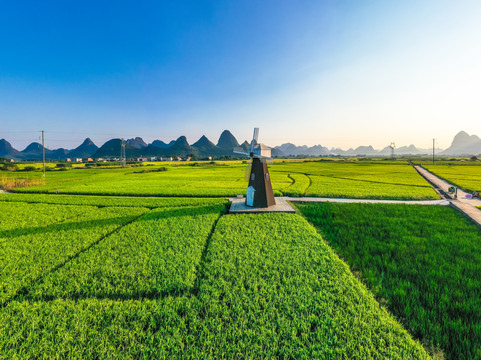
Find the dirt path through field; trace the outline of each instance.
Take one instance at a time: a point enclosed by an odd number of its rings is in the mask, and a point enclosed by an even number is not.
[[[469,218],[480,226],[481,226],[481,210],[477,209],[478,206],[481,206],[481,200],[477,199],[470,199],[465,197],[467,193],[458,188],[457,195],[457,199],[454,199],[452,195],[450,194],[448,188],[454,185],[442,179],[420,166],[414,166],[414,167],[422,177],[423,176],[436,189],[447,199],[449,199],[450,204],[455,207]]]
[[[456,185],[451,184],[435,175],[424,168],[416,165],[414,167],[420,174],[422,176],[429,182],[433,185],[442,190],[445,194],[447,198],[455,199],[449,192],[449,187]],[[458,188],[457,195],[457,199],[459,202],[468,204],[474,206],[481,206],[481,200],[477,199],[472,199],[466,198],[467,193],[462,190]]]

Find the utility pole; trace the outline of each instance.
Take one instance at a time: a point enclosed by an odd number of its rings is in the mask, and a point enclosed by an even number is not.
[[[433,156],[432,154],[433,166],[435,163],[435,140],[437,139],[433,138]]]
[[[395,153],[394,151],[395,147],[395,143],[393,141],[390,145],[391,151],[391,159],[394,160],[395,160]]]
[[[45,149],[44,136],[44,132],[46,131],[42,130],[41,133],[42,131],[42,146],[43,162],[43,176],[45,179]]]
[[[120,158],[121,165],[122,167],[126,167],[126,160],[125,145],[125,141],[123,137],[121,140],[121,160]]]

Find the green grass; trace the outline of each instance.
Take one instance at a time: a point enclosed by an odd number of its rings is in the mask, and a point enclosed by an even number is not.
[[[469,192],[476,191],[481,191],[481,165],[464,165],[460,164],[452,165],[440,165],[424,165],[424,167],[433,173],[445,179],[449,182],[456,185]]]
[[[297,195],[346,198],[405,199],[434,199],[438,198],[431,186],[407,163],[362,162],[333,162],[324,161],[322,162],[292,163],[283,164],[279,169],[288,173],[300,173],[305,175],[309,181],[308,186],[297,190]]]
[[[0,254],[0,305],[22,292],[34,282],[42,278],[45,274],[66,262],[118,228],[146,212],[145,208],[118,208],[114,207],[102,208],[94,208],[82,206],[77,208],[76,216],[54,223],[47,217],[44,223],[37,222],[34,226],[25,226],[21,220],[22,228],[1,231]],[[33,218],[37,218],[36,214],[44,209],[45,205],[40,204],[28,205],[28,210]],[[7,209],[15,204],[0,204],[1,209]],[[55,211],[52,216],[56,219]]]
[[[196,270],[199,265],[206,241],[216,221],[225,207],[217,205],[211,206],[172,208],[151,211],[107,238],[89,251],[81,254],[57,271],[48,274],[41,283],[31,288],[27,297],[40,300],[45,297],[49,299],[56,298],[87,298],[91,297],[116,299],[149,298],[157,298],[167,294],[181,294],[193,287],[197,275]]]
[[[79,208],[83,215],[54,222],[38,220],[32,231],[21,222],[25,235],[6,237],[9,244],[8,260],[29,243],[27,262],[12,261],[24,276],[13,270],[2,272],[2,281],[19,290],[10,292],[0,308],[0,358],[56,357],[61,358],[227,358],[287,358],[428,359],[426,352],[374,298],[306,221],[295,214],[226,215],[219,217],[224,210],[224,202],[152,209],[131,207],[62,205]],[[0,207],[22,205],[33,214],[41,207],[62,207],[55,204],[0,202]],[[141,215],[131,223],[117,221],[119,211],[122,218]],[[117,230],[99,238],[110,225],[118,226]]]
[[[51,171],[47,173],[45,185],[17,188],[16,192],[35,193],[55,193],[58,189],[61,194],[91,194],[145,196],[210,197],[245,195],[247,184],[244,179],[245,165],[238,162],[227,162],[222,166],[185,166],[167,165],[167,171],[159,172],[138,173],[145,168],[152,170],[159,166],[105,169],[74,169],[66,171]],[[309,161],[305,162],[277,162],[269,166],[275,195],[335,197],[394,199],[437,199],[437,195],[428,183],[408,164],[404,162],[368,161]],[[21,172],[0,172],[0,176],[27,176]],[[32,172],[27,175],[32,178],[41,178],[41,172]]]
[[[350,265],[353,271],[359,271],[371,290],[379,297],[386,300],[390,311],[398,317],[414,337],[420,339],[429,348],[440,347],[448,359],[481,359],[481,231],[452,208],[437,206],[352,204],[335,204],[331,203],[313,204],[304,203],[297,206],[315,226],[330,244]]]
[[[157,208],[210,205],[228,204],[228,199],[222,198],[192,198],[172,197],[160,198],[138,197],[129,197],[125,196],[119,197],[108,196],[78,195],[64,195],[17,193],[0,193],[0,202],[8,203],[6,202],[14,203],[18,202],[46,204],[69,205],[89,205],[99,207],[115,206],[118,207],[144,207],[152,209]],[[19,205],[18,209],[24,208],[24,205]],[[12,217],[5,214],[5,218]]]
[[[37,206],[33,207],[26,206],[26,204],[18,199],[20,201],[10,203],[0,202],[0,243],[4,237],[12,236],[16,233],[25,233],[25,230],[30,228],[33,232],[39,227],[47,227],[50,225],[64,221],[70,218],[95,211],[96,207],[85,207],[81,212],[77,206],[54,206],[38,204]],[[16,194],[7,194],[17,198]],[[0,194],[0,199],[2,199],[4,194]]]
[[[218,224],[206,257],[206,262],[199,288],[199,299],[203,305],[206,319],[204,341],[216,345],[213,355],[218,358],[225,354],[226,358],[311,358],[329,359],[346,358],[369,359],[378,358],[405,359],[428,358],[421,346],[413,341],[401,326],[377,303],[369,292],[351,273],[346,265],[340,260],[306,221],[297,215],[289,214],[265,214],[261,215],[230,215],[222,217]]]

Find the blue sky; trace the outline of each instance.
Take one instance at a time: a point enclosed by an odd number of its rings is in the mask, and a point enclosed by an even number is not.
[[[0,135],[20,149],[39,137],[35,130],[46,129],[48,147],[75,147],[88,135],[99,145],[109,138],[142,136],[147,142],[156,139],[167,141],[185,134],[191,144],[205,133],[215,143],[222,130],[229,128],[240,141],[250,137],[254,126],[261,127],[260,140],[270,145],[292,142],[299,144],[350,147],[371,144],[380,149],[394,140],[399,146],[413,144],[429,148],[432,137],[437,138],[439,146],[447,147],[455,133],[461,130],[481,135],[479,96],[481,92],[481,3],[474,1],[250,1],[151,1],[135,2],[79,1],[21,1],[3,2],[0,7]]]

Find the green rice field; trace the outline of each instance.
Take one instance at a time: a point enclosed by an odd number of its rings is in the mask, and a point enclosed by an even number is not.
[[[454,209],[448,206],[388,204],[293,203],[299,213],[228,214],[229,196],[245,193],[244,164],[237,161],[193,166],[174,164],[121,168],[88,168],[49,171],[43,184],[16,188],[14,192],[0,194],[0,359],[21,358],[137,359],[141,358],[186,359],[481,359],[481,231]],[[276,195],[303,197],[395,199],[415,200],[439,198],[431,187],[409,164],[401,161],[323,160],[278,162],[269,166]],[[0,176],[41,178],[41,172],[4,171]]]
[[[481,165],[463,164],[458,162],[455,164],[446,164],[426,165],[422,165],[428,170],[451,183],[456,185],[469,192],[476,191],[481,191]]]
[[[297,214],[225,215],[225,199],[173,199],[113,198],[97,196],[72,196],[70,205],[67,196],[27,194],[0,194],[1,277],[0,290],[0,358],[7,358],[194,358],[289,358],[428,359],[429,355],[356,277],[323,240],[309,223]]]
[[[400,321],[412,335],[441,358],[454,359],[481,359],[481,231],[451,207],[433,206],[366,204],[335,204],[331,203],[313,204],[304,203],[297,205],[307,219],[316,226],[323,237],[362,279],[376,296]]]
[[[184,164],[174,164],[125,168],[93,169],[82,168],[63,171],[48,171],[44,185],[16,188],[16,192],[37,193],[54,193],[58,190],[62,194],[92,194],[111,195],[211,197],[245,195],[246,183],[244,179],[246,165],[236,161],[219,163],[215,165],[191,166]],[[269,167],[275,195],[363,198],[392,199],[438,199],[437,195],[427,182],[406,162],[356,161],[300,161],[296,162],[276,162]],[[0,176],[41,179],[41,172],[0,171]],[[165,166],[167,171],[152,171]]]

